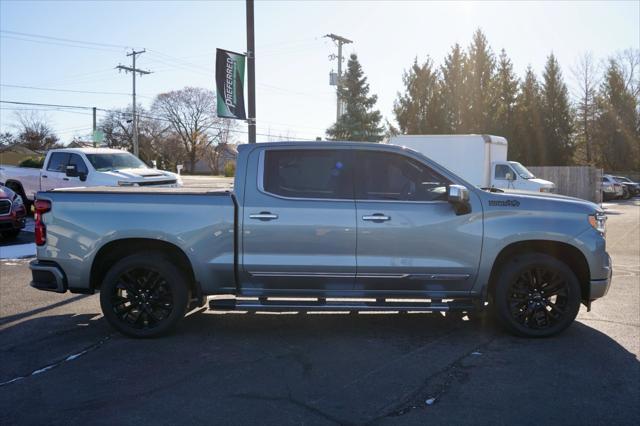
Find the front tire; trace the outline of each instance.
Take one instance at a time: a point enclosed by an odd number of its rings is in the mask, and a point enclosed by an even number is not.
[[[176,326],[186,313],[189,300],[188,282],[184,273],[165,256],[158,254],[134,254],[121,259],[107,272],[100,289],[100,303],[104,316],[112,327],[127,336],[139,338],[156,337],[167,333]]]
[[[575,319],[579,310],[581,299],[581,289],[577,278],[571,269],[564,263],[553,257],[539,253],[530,253],[515,256],[502,267],[496,284],[494,298],[494,312],[502,324],[512,333],[528,337],[547,337],[559,333],[568,327]]]

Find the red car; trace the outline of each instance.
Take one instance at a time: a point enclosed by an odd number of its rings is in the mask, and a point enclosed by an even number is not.
[[[17,237],[20,231],[25,225],[25,220],[27,212],[21,197],[12,190],[1,184],[0,185],[0,234],[3,239],[11,239]]]

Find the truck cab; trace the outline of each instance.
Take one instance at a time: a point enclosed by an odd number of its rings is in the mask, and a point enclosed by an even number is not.
[[[502,189],[510,189],[526,191],[541,192],[555,192],[555,185],[551,182],[538,178],[519,162],[511,161],[497,161],[492,163],[492,170],[491,183],[490,187]]]

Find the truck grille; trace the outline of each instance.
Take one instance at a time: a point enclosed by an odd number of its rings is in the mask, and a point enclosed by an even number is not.
[[[11,208],[12,203],[10,202],[12,201],[4,199],[6,200],[0,200],[0,215],[5,215],[9,213],[11,209]]]

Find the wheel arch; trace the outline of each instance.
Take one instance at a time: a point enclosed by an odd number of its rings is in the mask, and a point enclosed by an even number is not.
[[[168,256],[185,274],[189,283],[189,290],[191,294],[191,299],[196,298],[200,303],[203,299],[202,291],[199,284],[196,279],[192,264],[187,256],[182,249],[172,243],[159,240],[143,238],[126,238],[111,241],[100,248],[94,257],[91,268],[90,277],[90,287],[93,291],[99,289],[101,284],[101,279],[111,266],[119,260],[134,253],[147,252],[159,252]]]
[[[9,179],[3,184],[7,187],[15,192],[19,195],[21,195],[21,197],[26,198],[26,194],[22,185],[19,181],[13,179]],[[25,202],[30,201],[25,199]]]
[[[512,243],[502,249],[494,261],[491,271],[488,288],[488,292],[491,298],[494,293],[499,271],[507,261],[517,255],[527,253],[541,253],[549,255],[565,263],[575,274],[580,284],[582,301],[588,306],[589,302],[589,296],[590,272],[588,263],[584,255],[577,247],[563,242],[547,240],[526,240]]]

